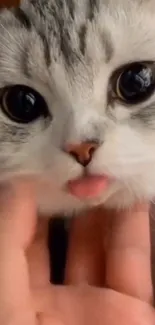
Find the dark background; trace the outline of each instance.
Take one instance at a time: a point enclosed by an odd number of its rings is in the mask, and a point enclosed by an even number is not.
[[[7,7],[11,6],[16,5],[20,2],[17,0],[0,0],[0,8],[5,6],[9,6]]]

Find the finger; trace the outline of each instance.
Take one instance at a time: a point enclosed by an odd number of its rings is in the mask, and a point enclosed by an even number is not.
[[[23,311],[25,315],[25,321],[30,324],[34,317],[32,309],[32,303],[30,295],[28,271],[24,251],[32,238],[35,226],[36,209],[33,198],[33,191],[29,183],[18,181],[16,184],[1,186],[0,193],[0,324],[5,323],[7,317],[13,319],[7,319],[8,323],[13,323],[14,316],[15,317],[19,318]]]
[[[50,281],[50,270],[49,255],[47,243],[48,237],[48,226],[49,222],[48,219],[44,218],[39,218],[35,236],[33,241],[27,252],[28,264],[29,268],[30,280],[31,288],[35,290],[41,289],[42,288],[48,285]]]
[[[155,319],[155,313],[153,308],[144,302],[129,296],[121,294],[121,293],[111,290],[95,288],[90,286],[78,287],[69,286],[57,287],[56,286],[52,288],[47,288],[47,290],[42,293],[40,297],[37,294],[36,301],[36,308],[39,312],[38,317],[39,324],[54,325],[54,324],[83,325],[87,324],[92,325],[96,324],[99,325],[116,325],[120,324],[133,325],[154,325]]]
[[[3,184],[1,184],[0,189],[0,235],[2,239],[8,238],[7,239],[10,244],[19,246],[24,249],[28,246],[31,241],[35,231],[36,223],[36,213],[35,194],[34,185],[31,181],[24,179],[26,180],[18,180]]]
[[[107,286],[120,292],[123,292],[132,296],[137,297],[148,302],[151,302],[153,297],[152,292],[151,269],[150,254],[150,242],[149,219],[149,210],[147,205],[142,205],[134,207],[134,209],[127,212],[121,212],[116,215],[113,215],[113,222],[111,232],[108,243],[106,267],[106,282]]]
[[[100,217],[100,210],[93,210],[93,211],[83,214],[76,219],[74,219],[72,224],[69,244],[69,248],[67,261],[66,270],[65,282],[71,284],[81,283],[85,283],[91,285],[100,286],[103,284],[104,276],[104,251],[102,243],[102,235],[103,237],[107,227],[101,228]]]

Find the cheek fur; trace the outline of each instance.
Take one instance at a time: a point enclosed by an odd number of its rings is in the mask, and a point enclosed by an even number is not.
[[[152,141],[150,141],[149,137],[144,134],[131,129],[129,126],[117,126],[112,130],[107,131],[104,144],[100,147],[95,156],[90,166],[90,171],[97,173],[106,173],[117,178],[120,178],[122,181],[131,177],[140,175],[147,172],[147,169],[149,169],[155,165],[155,152],[153,149]],[[154,137],[154,143],[155,141],[155,135]]]
[[[121,126],[123,127],[118,127],[106,133],[105,141],[104,143],[95,154],[89,169],[91,173],[100,174],[106,174],[115,178],[115,181],[101,198],[101,202],[109,207],[120,208],[129,206],[135,202],[135,200],[151,200],[155,195],[155,153],[153,149],[154,148],[155,138],[151,132],[150,136],[144,132],[140,133],[133,130],[128,126]]]

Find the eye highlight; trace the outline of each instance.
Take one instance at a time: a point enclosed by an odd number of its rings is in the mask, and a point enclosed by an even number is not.
[[[24,124],[32,122],[41,116],[46,117],[49,115],[47,105],[44,99],[38,92],[31,88],[27,86],[21,85],[14,85],[16,86],[12,86],[4,88],[0,94],[0,103],[2,110],[8,118],[18,123],[24,123]]]
[[[153,64],[138,63],[134,63],[124,67],[124,68],[119,71],[119,74],[117,74],[117,78],[115,80],[114,91],[116,98],[128,104],[137,104],[142,102],[148,99],[153,93],[155,89],[155,70]]]

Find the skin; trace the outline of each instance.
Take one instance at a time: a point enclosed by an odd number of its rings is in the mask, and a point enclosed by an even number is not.
[[[37,217],[35,201],[35,186],[30,181],[19,181],[3,185],[0,189],[0,316],[0,324],[7,325],[80,325],[90,324],[118,325],[155,325],[155,312],[152,306],[153,297],[150,270],[150,246],[149,229],[148,206],[144,204],[134,207],[133,211],[118,213],[108,213],[99,209],[77,219],[73,221],[66,271],[66,283],[71,286],[56,287],[49,283],[49,273],[48,254],[46,245],[47,227],[47,220],[37,221]]]

